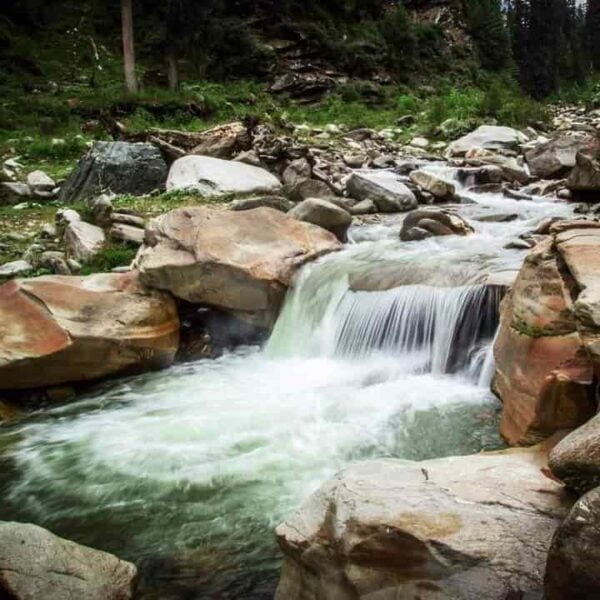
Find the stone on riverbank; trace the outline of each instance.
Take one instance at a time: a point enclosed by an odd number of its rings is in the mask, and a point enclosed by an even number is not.
[[[411,210],[417,206],[417,199],[411,190],[392,172],[388,171],[370,172],[366,171],[358,173],[353,173],[348,180],[346,187],[349,196],[359,201],[371,200],[380,212],[401,212]]]
[[[333,233],[340,241],[345,242],[347,231],[352,222],[352,218],[349,212],[329,201],[316,198],[310,198],[305,200],[292,209],[288,214],[292,217],[304,222],[315,224]]]
[[[475,598],[506,600],[508,594],[537,593],[541,591],[546,553],[555,529],[567,513],[572,502],[559,484],[545,477],[539,469],[544,463],[544,454],[536,450],[520,450],[424,461],[378,460],[352,465],[326,483],[293,515],[277,528],[278,543],[286,556],[276,599],[282,600],[417,598],[424,600],[470,600]]]
[[[338,249],[340,245],[333,234],[317,226],[299,221],[273,209],[264,208],[242,211],[228,211],[198,207],[175,209],[151,221],[147,228],[145,242],[136,259],[144,283],[151,287],[169,291],[178,298],[197,304],[208,304],[221,309],[234,312],[241,317],[266,326],[273,324],[286,291],[298,267],[324,254]]]
[[[51,276],[12,281],[0,286],[0,336],[3,341],[0,351],[0,380],[2,389],[24,389],[45,387],[68,382],[88,381],[126,372],[140,372],[167,366],[172,363],[178,346],[179,324],[175,302],[168,296],[160,292],[147,290],[138,282],[137,272],[124,274],[101,274],[85,277]]]
[[[517,130],[510,127],[483,125],[449,145],[448,154],[453,157],[463,157],[471,151],[477,149],[497,151],[504,151],[515,152],[519,149],[519,145],[526,142],[526,137]]]
[[[110,554],[80,545],[59,537],[36,525],[10,522],[0,522],[0,597],[12,600],[128,600],[133,597],[137,572],[136,566]]]

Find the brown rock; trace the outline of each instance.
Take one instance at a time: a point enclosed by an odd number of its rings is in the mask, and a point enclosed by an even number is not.
[[[143,282],[152,287],[169,291],[179,298],[194,303],[203,303],[235,313],[259,324],[271,325],[277,315],[285,292],[298,268],[305,263],[341,247],[334,235],[315,225],[298,221],[276,210],[265,208],[242,211],[227,211],[198,207],[176,209],[153,220],[147,228],[145,243],[136,259]]]
[[[139,283],[136,271],[125,274],[101,274],[84,277],[52,276],[12,281],[0,286],[0,338],[4,341],[0,350],[0,378],[3,389],[22,389],[52,386],[68,382],[92,380],[123,372],[136,372],[159,368],[171,364],[177,350],[179,334],[179,323],[174,301],[163,293],[147,290]]]
[[[240,122],[234,122],[232,123],[224,124],[203,132],[197,135],[197,145],[192,149],[191,154],[202,155],[218,158],[229,159],[237,154],[250,148],[252,140],[245,125]]]

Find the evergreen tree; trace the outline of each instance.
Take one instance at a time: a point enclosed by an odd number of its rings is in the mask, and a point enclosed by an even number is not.
[[[587,46],[591,62],[593,67],[596,71],[600,71],[600,0],[588,0],[587,5],[586,24],[587,42]]]

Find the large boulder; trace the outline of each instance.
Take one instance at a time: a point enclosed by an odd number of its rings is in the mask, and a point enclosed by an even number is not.
[[[554,475],[563,481],[571,488],[582,494],[600,485],[600,415],[598,415],[568,435],[555,446],[550,454],[549,465]]]
[[[568,181],[568,186],[572,193],[573,199],[589,202],[600,202],[600,161],[597,155],[587,154],[583,152],[578,152],[576,158],[576,164],[569,176]]]
[[[531,174],[538,178],[544,179],[559,178],[568,175],[575,165],[577,153],[592,146],[595,141],[589,136],[583,136],[563,135],[543,143],[534,145],[534,146],[525,150],[525,157],[529,166]]]
[[[163,189],[167,178],[167,165],[160,152],[154,145],[145,143],[109,142],[97,141],[84,156],[61,189],[60,198],[63,202],[77,202],[90,199],[104,192],[111,192],[115,194],[142,195],[148,194],[158,189]]]
[[[545,578],[545,600],[594,600],[600,596],[600,488],[596,488],[579,499],[564,522],[559,526],[553,538],[548,557]]]
[[[167,190],[192,190],[202,196],[207,197],[234,194],[241,195],[278,193],[282,187],[280,181],[273,175],[264,169],[237,161],[230,161],[202,156],[185,156],[175,161],[171,167],[167,181]]]
[[[326,253],[337,249],[341,246],[333,234],[317,226],[299,221],[273,209],[263,208],[237,212],[198,207],[176,209],[151,221],[147,228],[145,245],[141,248],[136,260],[142,279],[148,286],[169,291],[178,298],[197,304],[207,304],[235,313],[242,317],[269,326],[275,321],[285,292],[297,269],[302,265]]]
[[[420,169],[410,173],[410,178],[412,182],[422,189],[432,194],[438,201],[450,201],[455,198],[456,188],[454,184],[435,172],[424,169]]]
[[[598,327],[582,317],[587,312],[592,312],[597,301],[592,283],[594,266],[599,264],[600,256],[593,258],[589,245],[586,251],[574,249],[578,239],[595,240],[591,247],[600,252],[600,230],[586,229],[567,229],[548,238],[533,249],[525,260],[515,284],[503,303],[500,329],[495,345],[496,372],[493,388],[503,402],[502,433],[510,444],[532,444],[550,435],[557,430],[574,428],[584,423],[595,414],[597,408],[593,390],[594,375],[598,373],[599,357]],[[590,294],[585,298],[585,273],[590,273],[588,287]]]
[[[208,156],[217,158],[230,159],[240,152],[250,149],[252,144],[252,138],[246,126],[241,122],[232,122],[212,128],[195,135],[194,138],[196,145],[191,151],[191,154]]]
[[[399,212],[411,210],[417,206],[417,200],[414,194],[400,179],[396,174],[390,171],[364,171],[353,173],[347,181],[346,188],[348,195],[358,201],[371,200],[380,212]]]
[[[396,460],[380,460],[354,464],[326,483],[304,503],[300,509],[276,529],[277,539],[286,558],[275,600],[315,600],[326,599],[353,600],[415,598],[422,600],[503,600],[541,591],[544,563],[554,530],[567,513],[572,503],[559,484],[545,477],[540,470],[544,458],[541,452],[513,450],[502,452],[415,462]]]
[[[0,597],[12,600],[64,600],[68,599],[103,600],[128,600],[133,597],[137,574],[136,566],[112,555],[59,537],[36,525],[11,522],[0,522]]]
[[[175,302],[165,293],[145,289],[138,281],[137,273],[131,272],[126,274],[99,274],[86,277],[52,276],[10,281],[0,287],[0,386],[4,389],[22,389],[46,387],[63,383],[92,380],[126,372],[137,372],[164,367],[172,363],[178,346],[179,324]]]
[[[333,233],[341,241],[345,242],[347,237],[347,231],[352,222],[352,218],[349,212],[329,201],[317,198],[310,198],[303,201],[293,208],[288,214],[292,217],[305,222],[317,225]]]
[[[464,236],[474,232],[473,228],[461,217],[458,214],[445,210],[433,208],[415,209],[408,213],[403,222],[399,238],[403,241],[414,241],[436,236],[457,235]]]
[[[497,151],[504,151],[515,152],[519,149],[519,145],[527,141],[525,136],[517,130],[510,127],[483,125],[475,130],[450,144],[448,150],[448,154],[453,157],[463,157],[471,151],[477,149]]]

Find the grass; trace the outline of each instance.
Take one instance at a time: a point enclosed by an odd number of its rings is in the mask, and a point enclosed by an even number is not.
[[[87,275],[95,273],[108,272],[117,267],[129,266],[135,257],[137,252],[136,248],[130,245],[123,243],[120,244],[113,242],[103,250],[90,261],[83,265],[80,275]]]

